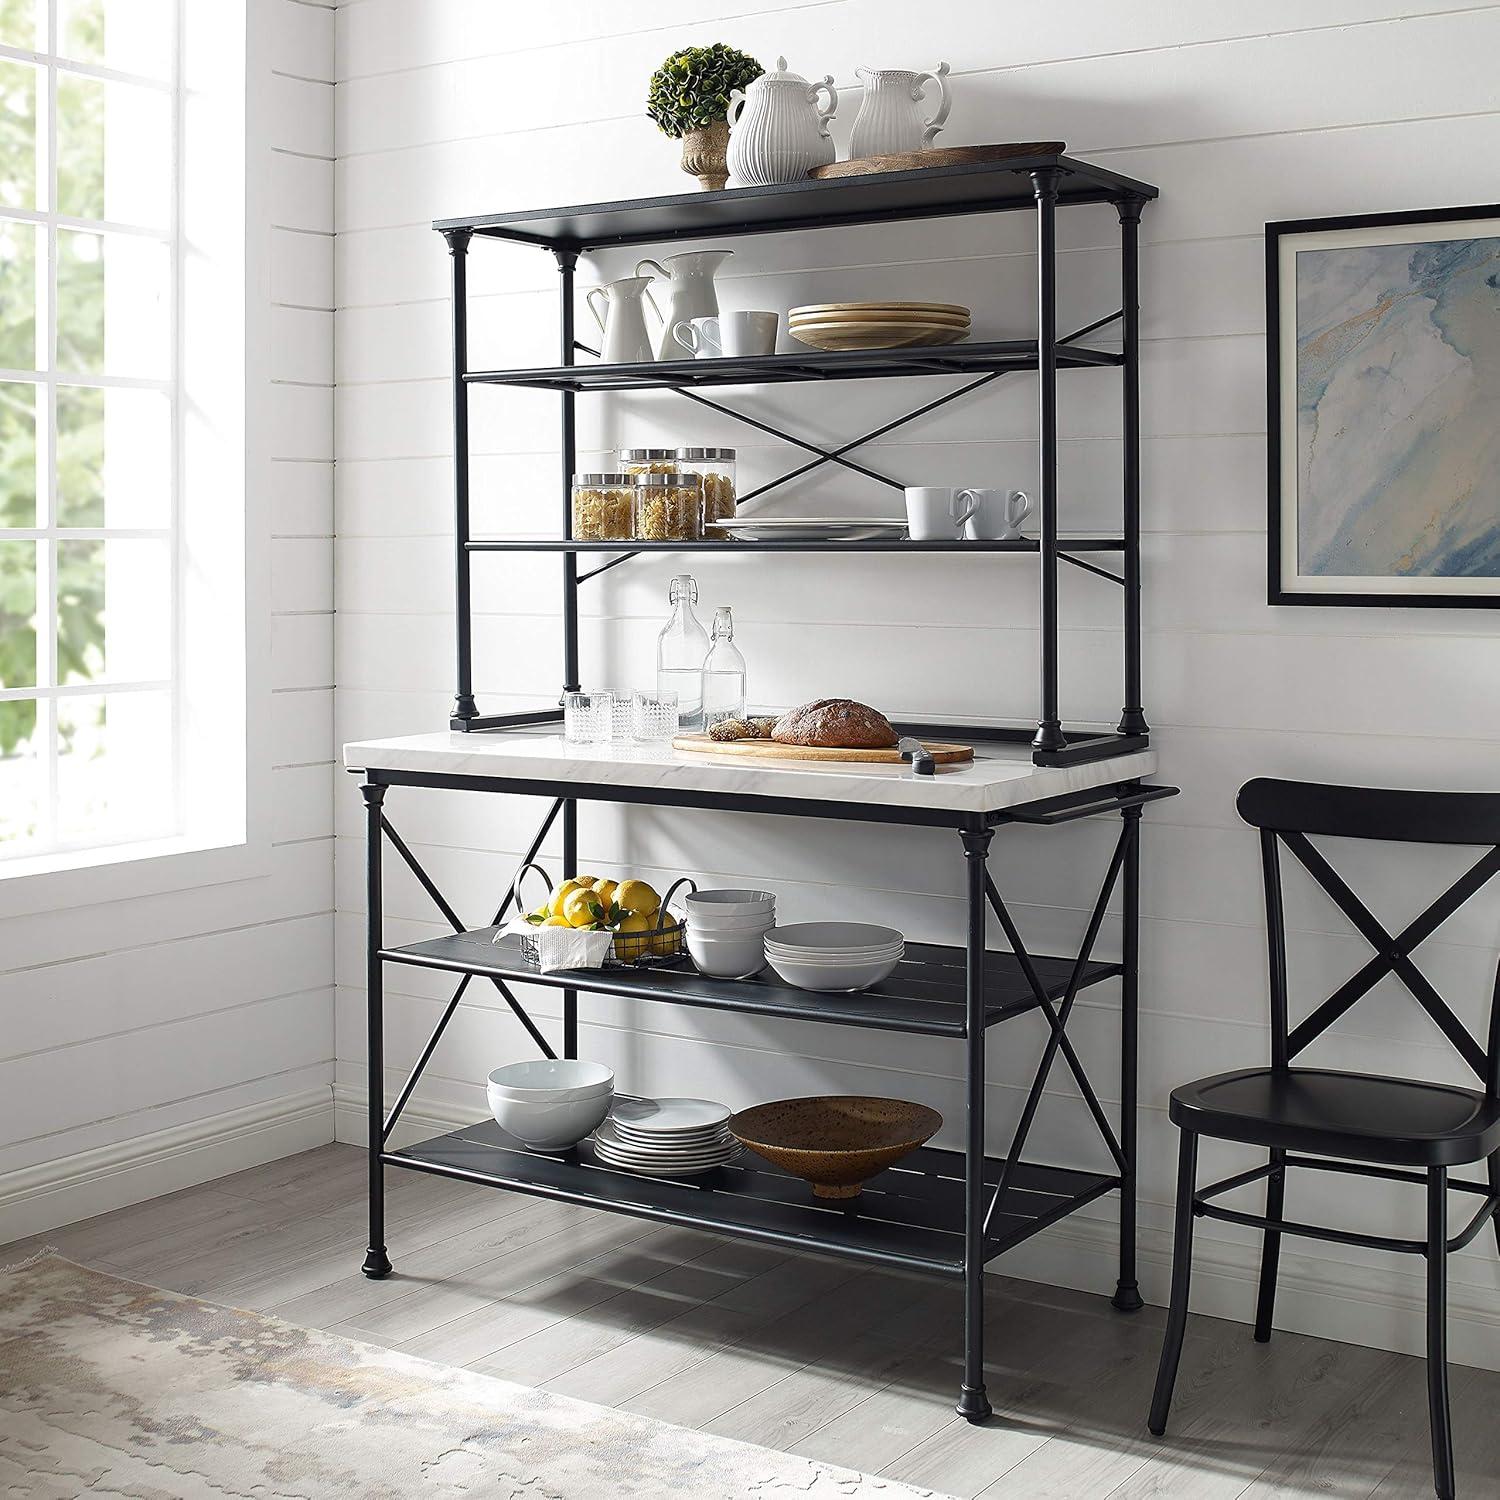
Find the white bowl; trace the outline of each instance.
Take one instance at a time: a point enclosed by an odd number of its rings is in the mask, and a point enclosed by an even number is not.
[[[687,950],[701,972],[711,977],[745,978],[760,972],[767,962],[760,931],[708,935],[689,927],[686,936]]]
[[[491,1087],[488,1091],[490,1108],[497,1123],[528,1148],[539,1151],[560,1151],[575,1145],[589,1135],[607,1116],[613,1100],[613,1088],[586,1098],[523,1099],[508,1096]]]
[[[722,889],[718,890],[702,890],[688,894],[684,899],[685,909],[689,912],[711,911],[723,914],[759,912],[773,909],[776,901],[774,893],[762,890],[740,889]]]
[[[770,966],[786,983],[808,991],[845,993],[861,990],[878,983],[893,972],[899,961],[899,956],[877,960],[851,960],[841,964],[817,964],[801,962],[773,954],[767,954]]]
[[[838,951],[881,949],[904,942],[904,934],[893,928],[867,923],[829,921],[800,923],[776,927],[767,939],[779,945],[809,950]]]
[[[580,1059],[535,1059],[512,1063],[493,1070],[488,1076],[487,1083],[491,1091],[522,1102],[575,1100],[613,1094],[614,1072],[602,1063]]]
[[[775,926],[774,911],[741,914],[735,913],[724,914],[712,911],[702,913],[689,909],[686,918],[688,929],[710,932],[768,931]]]
[[[903,950],[897,950],[887,953],[848,955],[806,955],[784,953],[767,948],[766,952],[768,960],[779,960],[817,968],[835,967],[840,968],[853,964],[869,964],[887,962],[899,962],[904,956]]]

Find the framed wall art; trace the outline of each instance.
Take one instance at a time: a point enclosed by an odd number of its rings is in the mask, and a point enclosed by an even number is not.
[[[1269,520],[1269,599],[1272,604],[1500,606],[1500,205],[1267,224]]]

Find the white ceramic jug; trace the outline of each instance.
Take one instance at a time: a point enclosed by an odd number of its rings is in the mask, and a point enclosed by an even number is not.
[[[864,97],[852,131],[850,159],[902,153],[928,149],[948,118],[951,102],[946,81],[951,66],[941,61],[933,72],[855,69],[865,86]],[[922,107],[924,86],[929,83],[937,84],[939,106],[930,118],[924,118]]]
[[[648,273],[666,279],[668,299],[658,340],[657,359],[691,359],[693,351],[675,336],[676,325],[696,318],[715,316],[720,312],[713,278],[718,268],[733,252],[729,250],[706,250],[695,252],[685,252],[665,258],[664,262],[647,259],[637,263],[636,276],[649,278]]]
[[[655,357],[644,317],[643,300],[650,305],[659,323],[662,316],[648,290],[652,278],[640,275],[589,288],[584,298],[598,323],[603,336],[602,360],[607,363],[650,363]],[[596,296],[604,298],[604,312],[595,302]]]
[[[814,167],[833,162],[836,153],[827,124],[837,109],[838,99],[831,74],[813,85],[801,76],[787,71],[786,58],[780,57],[776,71],[764,73],[744,90],[731,90],[727,117],[732,131],[726,160],[736,186],[765,185],[801,180]],[[818,94],[827,93],[826,109],[818,108]]]

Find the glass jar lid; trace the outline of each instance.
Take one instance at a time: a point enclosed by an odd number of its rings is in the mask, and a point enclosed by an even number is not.
[[[684,447],[675,450],[675,456],[679,461],[694,462],[732,462],[736,460],[736,449],[724,447]]]
[[[625,463],[658,461],[674,459],[678,456],[676,450],[668,448],[629,448],[621,451],[621,461]]]
[[[618,487],[629,487],[635,477],[627,473],[612,472],[610,473],[587,473],[575,474],[571,480],[575,487],[603,488]]]
[[[633,478],[637,488],[701,488],[701,476],[694,473],[678,472],[658,472],[638,475]]]

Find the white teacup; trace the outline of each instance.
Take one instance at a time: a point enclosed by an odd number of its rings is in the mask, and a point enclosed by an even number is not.
[[[736,311],[674,324],[673,336],[693,352],[694,358],[746,357],[764,356],[774,354],[780,315],[773,311]]]
[[[969,497],[972,492],[952,487],[906,487],[904,491],[908,522],[908,532],[911,540],[959,540],[964,526],[974,512],[974,503]]]
[[[967,497],[972,503],[972,512],[964,524],[964,534],[968,540],[1022,540],[1021,524],[1034,510],[1034,502],[1024,491],[993,488],[971,488],[959,491],[960,497]]]

